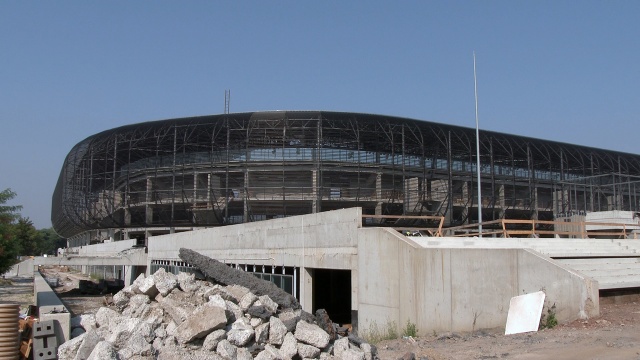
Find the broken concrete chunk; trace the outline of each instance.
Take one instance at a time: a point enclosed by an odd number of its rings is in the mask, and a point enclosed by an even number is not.
[[[159,293],[155,283],[153,275],[143,279],[141,283],[139,284],[138,289],[140,293],[149,296],[149,298],[154,299],[158,293]]]
[[[234,359],[239,360],[252,360],[254,359],[252,355],[248,349],[242,347],[237,349],[236,358]]]
[[[269,335],[269,323],[264,323],[254,328],[255,334],[255,341],[258,343],[265,343],[268,341]]]
[[[267,295],[263,295],[259,297],[259,299],[260,303],[264,306],[273,314],[275,314],[278,308],[278,304],[274,301]]]
[[[341,356],[342,360],[365,360],[365,356],[364,352],[352,349],[347,349],[347,350],[343,352]]]
[[[243,311],[247,311],[253,304],[258,298],[255,294],[248,292],[240,299],[240,300],[239,304],[238,304]]]
[[[74,360],[78,349],[81,345],[84,340],[86,333],[77,337],[65,342],[58,347],[57,354],[59,360]]]
[[[197,338],[203,338],[211,332],[224,327],[227,323],[227,317],[224,310],[215,306],[202,306],[191,314],[185,321],[180,324],[176,330],[176,337],[180,343],[185,344]],[[206,318],[206,322],[202,320]]]
[[[255,332],[252,326],[248,322],[247,318],[239,319],[232,324],[231,329],[227,333],[227,338],[233,345],[238,346],[244,346],[254,339]]]
[[[212,332],[205,337],[202,347],[204,350],[215,351],[219,342],[224,339],[226,339],[226,331],[222,329],[219,329]]]
[[[159,297],[158,302],[161,307],[173,320],[177,325],[181,324],[197,307],[191,303],[189,295],[179,290],[174,290],[165,297]]]
[[[81,344],[76,351],[76,355],[74,359],[79,360],[88,358],[98,343],[105,340],[98,331],[94,330],[90,330],[92,331],[87,332],[83,339]]]
[[[280,350],[271,345],[267,344],[264,350],[259,353],[254,359],[257,360],[288,360],[291,358],[286,357]]]
[[[286,335],[280,348],[280,350],[283,354],[284,355],[290,358],[292,358],[298,354],[298,350],[297,345],[298,345],[298,341],[296,340],[294,335],[288,332]]]
[[[191,293],[196,291],[199,287],[195,280],[195,274],[192,273],[192,274],[181,272],[177,275],[178,286],[182,291]]]
[[[227,340],[225,339],[224,339],[219,342],[217,347],[216,348],[216,353],[226,359],[235,359],[236,357],[237,352],[237,348]]]
[[[349,339],[347,338],[343,338],[336,340],[333,344],[333,353],[335,356],[342,357],[342,355],[345,351],[349,349]]]
[[[321,351],[320,349],[311,345],[309,345],[302,343],[298,343],[297,346],[297,351],[300,356],[300,357],[305,358],[313,359],[318,357]]]
[[[329,344],[330,338],[329,334],[323,330],[317,325],[308,323],[304,320],[300,320],[296,326],[294,334],[297,340],[307,344],[312,345],[318,348],[324,348]]]
[[[287,332],[287,328],[286,327],[279,318],[275,317],[271,317],[269,321],[269,337],[268,342],[271,344],[278,345],[278,346],[282,345],[285,336]]]
[[[119,360],[118,354],[113,346],[107,341],[100,341],[95,347],[91,353],[87,360]]]
[[[153,274],[153,278],[156,288],[161,295],[166,296],[172,290],[178,286],[178,278],[172,273],[166,272],[164,268],[161,268]]]
[[[295,329],[297,323],[300,319],[300,312],[292,309],[284,309],[279,315],[278,313],[278,317],[286,327],[288,331],[293,332]]]
[[[230,285],[225,288],[226,291],[232,296],[234,300],[230,300],[233,301],[237,304],[239,304],[243,296],[249,293],[249,289],[243,286],[237,285]]]
[[[111,308],[101,307],[97,312],[95,316],[97,327],[104,327],[109,328],[113,324],[117,323],[122,316],[114,310],[110,309]]]

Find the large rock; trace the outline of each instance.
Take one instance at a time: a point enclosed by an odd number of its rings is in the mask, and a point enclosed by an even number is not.
[[[302,342],[316,347],[321,349],[326,347],[330,341],[330,337],[328,333],[323,330],[317,325],[308,323],[304,320],[300,320],[296,326],[296,329],[294,333],[296,339]]]
[[[95,347],[91,353],[87,360],[119,360],[118,354],[113,346],[107,341],[100,341]]]
[[[153,278],[156,288],[161,295],[165,296],[175,288],[178,286],[178,278],[172,273],[167,273],[164,268],[161,268],[153,274]]]
[[[267,295],[262,295],[258,299],[263,306],[272,314],[275,314],[278,308],[278,304],[274,301]]]
[[[321,350],[314,346],[302,343],[298,343],[297,346],[297,351],[300,356],[300,357],[305,358],[312,359],[318,357],[321,352]]]
[[[219,329],[212,332],[205,337],[202,347],[205,350],[211,351],[215,351],[219,342],[224,339],[226,339],[227,334],[225,330],[221,329]]]
[[[257,360],[288,360],[291,358],[286,357],[282,352],[273,346],[268,344],[267,343],[264,350],[259,353],[254,359]]]
[[[232,325],[231,329],[227,333],[227,340],[234,345],[239,347],[244,346],[254,339],[255,332],[252,326],[248,324],[246,318],[236,320]]]
[[[280,352],[284,355],[289,358],[292,358],[298,354],[298,347],[297,349],[298,342],[293,334],[289,333],[287,333],[280,348]]]
[[[104,327],[109,328],[113,326],[119,322],[122,317],[119,313],[111,309],[105,307],[101,307],[96,313],[95,317],[96,323],[98,327]]]
[[[83,340],[81,344],[76,351],[76,355],[73,359],[79,360],[83,360],[88,358],[98,343],[105,340],[97,330],[90,330],[84,335]]]
[[[228,340],[224,339],[219,342],[217,347],[216,348],[216,353],[226,359],[235,359],[236,357],[237,351],[237,347],[232,344],[228,341]]]
[[[179,290],[175,290],[166,296],[162,296],[157,299],[160,306],[172,319],[178,326],[191,314],[195,311],[196,307],[191,301],[191,297],[187,294]]]
[[[271,317],[269,321],[269,337],[268,342],[271,344],[280,346],[283,342],[286,334],[288,332],[286,327],[281,320],[276,317]]]
[[[246,312],[254,303],[258,298],[256,295],[250,292],[247,292],[240,300],[239,304],[238,304],[242,310]]]
[[[129,303],[129,299],[133,294],[128,292],[122,291],[121,291],[113,295],[112,299],[115,306],[120,310],[124,309]]]
[[[335,356],[341,357],[344,352],[349,349],[349,339],[347,338],[342,338],[338,340],[336,340],[333,344],[333,352]]]
[[[138,287],[139,292],[142,294],[149,296],[149,298],[153,299],[157,296],[159,292],[156,286],[153,275],[145,278],[141,282]]]
[[[200,287],[195,280],[195,274],[191,274],[180,272],[177,276],[178,283],[179,287],[182,291],[190,293],[194,292],[200,288]]]
[[[269,337],[269,323],[264,323],[254,328],[255,334],[255,341],[258,343],[265,343],[268,341]]]
[[[149,310],[149,303],[151,302],[149,296],[142,294],[136,294],[129,299],[128,305],[122,313],[124,316],[133,317],[143,317]]]
[[[93,314],[81,314],[81,315],[71,318],[70,322],[70,326],[72,329],[80,327],[87,331],[93,328],[97,327],[95,315]]]
[[[241,347],[239,348],[237,348],[236,356],[235,360],[252,360],[254,359],[251,353],[248,349]]]
[[[318,309],[315,314],[317,325],[330,335],[330,341],[335,340],[336,336],[336,332],[333,323],[330,319],[328,313],[323,309]]]
[[[279,313],[277,317],[279,318],[286,327],[288,331],[292,332],[294,331],[298,321],[300,320],[300,311],[296,311],[292,309],[285,309]]]
[[[344,351],[341,356],[342,360],[365,360],[365,356],[364,352],[350,348]]]
[[[204,305],[192,313],[185,321],[180,324],[176,330],[176,337],[180,343],[185,344],[197,338],[203,338],[211,332],[224,327],[227,323],[227,318],[224,310],[216,306],[210,306]],[[206,322],[202,320],[206,318]]]
[[[78,349],[81,345],[84,340],[86,333],[77,337],[65,342],[58,347],[57,354],[59,360],[74,360]]]

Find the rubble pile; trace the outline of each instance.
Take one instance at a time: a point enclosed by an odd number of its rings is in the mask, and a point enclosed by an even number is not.
[[[182,273],[175,275],[161,269],[149,277],[139,276],[132,285],[113,295],[113,306],[100,308],[94,316],[85,316],[75,321],[77,328],[81,325],[85,332],[61,345],[58,350],[58,358],[62,360],[83,359],[178,359],[182,360],[197,359],[358,359],[364,360],[377,359],[376,348],[352,335],[340,338],[325,313],[319,312],[318,319],[298,308],[281,307],[268,295],[258,295],[241,285],[223,285],[195,279],[193,274]]]

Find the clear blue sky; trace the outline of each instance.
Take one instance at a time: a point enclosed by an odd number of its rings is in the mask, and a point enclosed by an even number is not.
[[[22,215],[31,219],[38,228],[50,227],[51,197],[65,157],[74,144],[97,132],[126,124],[178,117],[223,113],[225,88],[231,90],[230,111],[279,110],[333,110],[384,114],[475,127],[472,51],[477,55],[480,128],[638,154],[640,89],[640,1],[175,1],[4,1],[0,3],[0,189],[11,188],[19,195],[12,203],[23,205]]]

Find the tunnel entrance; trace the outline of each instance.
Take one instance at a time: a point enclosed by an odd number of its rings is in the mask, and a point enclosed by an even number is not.
[[[312,306],[314,315],[318,309],[325,309],[333,322],[340,324],[352,324],[351,299],[351,270],[345,270],[319,269],[313,269],[313,283]]]

